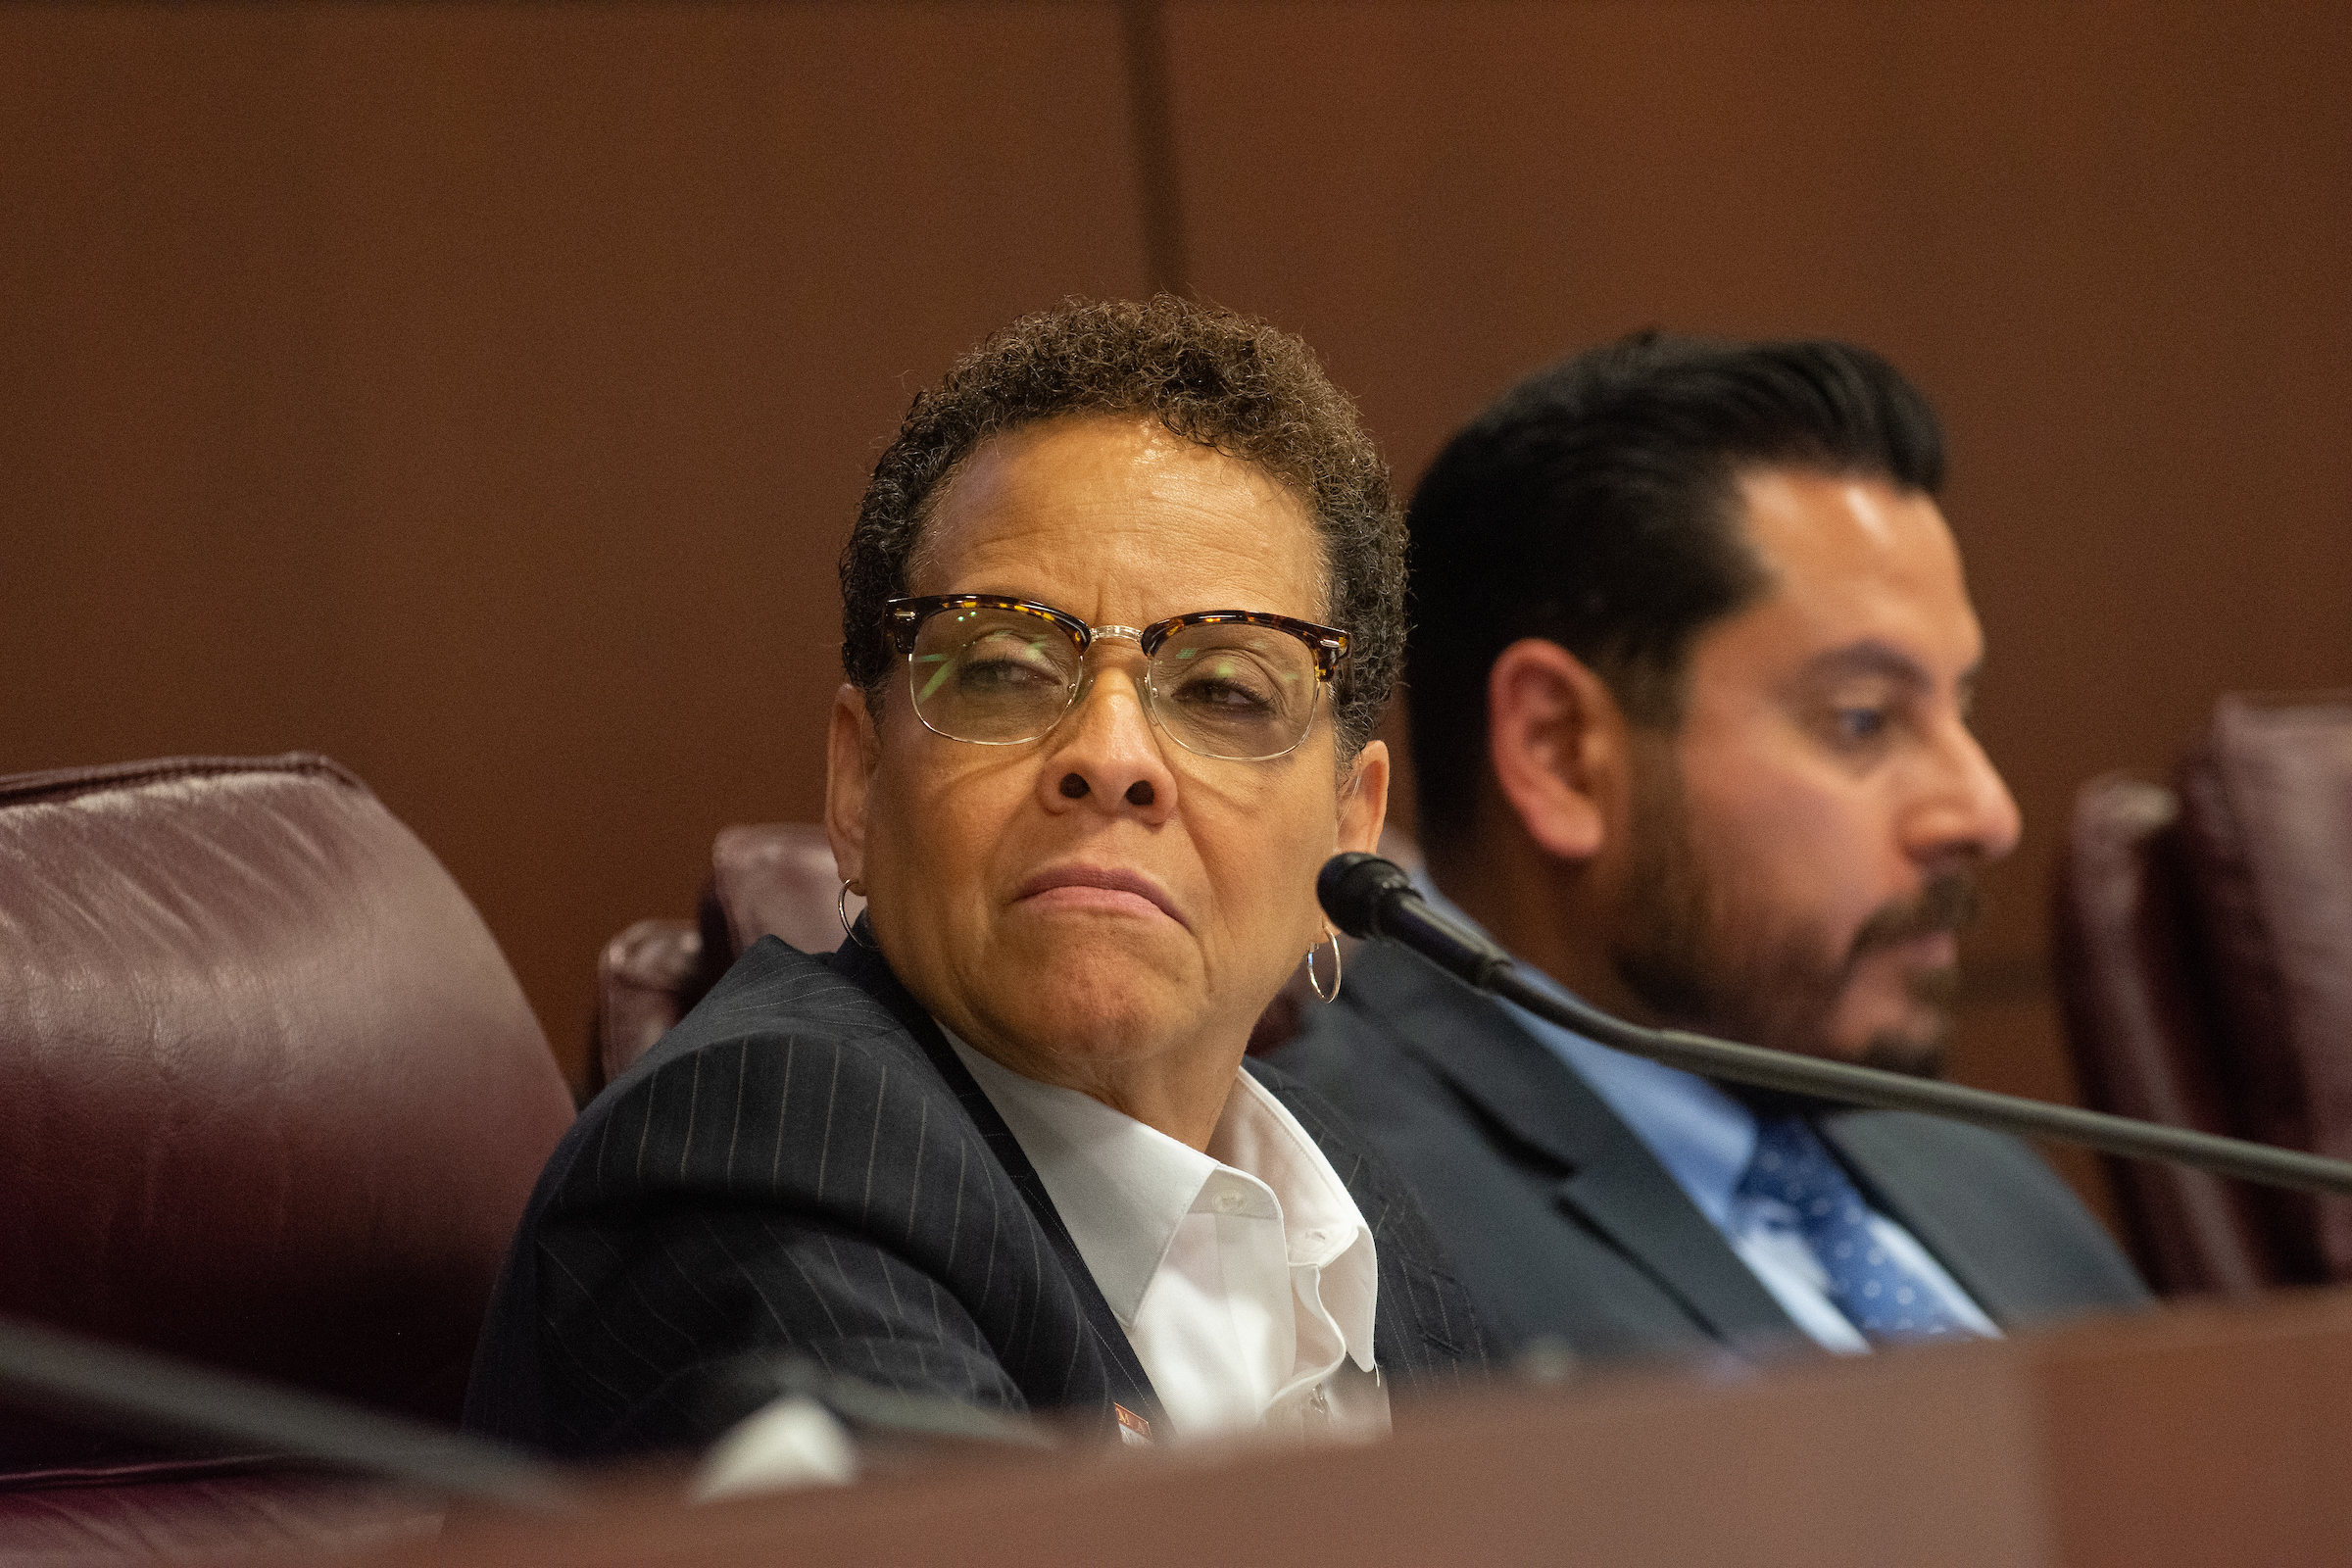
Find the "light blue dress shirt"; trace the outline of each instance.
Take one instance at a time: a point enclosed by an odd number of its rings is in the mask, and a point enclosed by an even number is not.
[[[1704,1078],[1612,1049],[1504,1002],[1503,1010],[1588,1083],[1646,1147],[1802,1331],[1823,1348],[1842,1353],[1866,1353],[1870,1344],[1829,1298],[1827,1273],[1804,1239],[1792,1210],[1772,1199],[1736,1196],[1758,1142],[1755,1113]],[[1999,1338],[1999,1330],[1915,1237],[1896,1222],[1873,1208],[1869,1220],[1870,1234],[1941,1297],[1963,1324],[1983,1337]],[[1475,928],[1474,922],[1422,876],[1416,883],[1434,906]],[[1571,995],[1554,980],[1532,967],[1519,971],[1538,988],[1565,999]]]

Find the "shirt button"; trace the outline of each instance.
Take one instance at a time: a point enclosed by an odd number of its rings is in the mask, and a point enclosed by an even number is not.
[[[1233,1213],[1242,1207],[1244,1200],[1241,1194],[1230,1189],[1219,1190],[1213,1200],[1214,1206],[1220,1213]]]

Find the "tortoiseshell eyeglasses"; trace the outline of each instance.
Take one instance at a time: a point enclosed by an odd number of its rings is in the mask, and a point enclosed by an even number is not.
[[[1052,730],[1084,693],[1086,650],[1100,639],[1137,642],[1149,662],[1140,688],[1151,718],[1184,748],[1205,757],[1242,760],[1271,760],[1295,750],[1310,731],[1322,689],[1331,683],[1348,650],[1348,635],[1335,628],[1280,615],[1247,611],[1202,611],[1142,626],[1095,625],[1044,604],[991,595],[952,594],[895,599],[886,604],[888,636],[907,662],[914,710],[924,726],[945,737],[982,745],[1012,745],[1040,738]]]

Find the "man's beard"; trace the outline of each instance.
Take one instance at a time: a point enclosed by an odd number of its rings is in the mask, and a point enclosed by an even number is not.
[[[1876,953],[1931,933],[1958,930],[1975,917],[1979,900],[1972,868],[1954,868],[1932,877],[1915,900],[1890,904],[1872,913],[1839,956],[1817,927],[1772,920],[1771,911],[1743,907],[1734,892],[1709,875],[1694,851],[1675,761],[1654,752],[1636,760],[1631,898],[1613,955],[1618,973],[1630,990],[1666,1022],[1746,1043],[1818,1056],[1851,1058],[1832,1038],[1835,1014],[1861,961]],[[1924,1077],[1939,1074],[1952,1032],[1951,1011],[1959,981],[1955,966],[1911,971],[1905,984],[1925,1022],[1881,1032],[1866,1042],[1859,1058],[1865,1064]]]

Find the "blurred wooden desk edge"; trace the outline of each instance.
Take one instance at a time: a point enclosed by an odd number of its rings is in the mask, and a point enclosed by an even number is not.
[[[698,1507],[637,1498],[575,1521],[458,1520],[440,1541],[370,1557],[375,1565],[887,1564],[1221,1563],[1550,1563],[2192,1564],[2342,1560],[2352,1545],[2352,1290],[2095,1322],[2027,1337],[1731,1375],[1683,1371],[1592,1378],[1555,1390],[1512,1390],[1413,1411],[1391,1441],[1351,1449],[1233,1448],[1001,1462],[970,1471]]]

